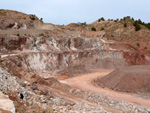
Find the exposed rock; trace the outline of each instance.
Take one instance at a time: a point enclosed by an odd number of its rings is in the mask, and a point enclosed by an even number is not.
[[[10,100],[7,95],[4,95],[4,94],[0,92],[0,108],[4,110],[11,111],[13,113],[15,113],[15,108],[13,103],[14,102]]]

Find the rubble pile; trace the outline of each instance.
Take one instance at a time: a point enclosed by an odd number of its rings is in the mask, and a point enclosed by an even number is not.
[[[106,106],[117,109],[120,109],[121,111],[133,113],[148,113],[150,112],[150,108],[145,107],[141,107],[134,105],[136,104],[128,103],[123,101],[119,101],[113,100],[105,96],[98,95],[91,91],[87,92],[86,91],[82,91],[78,89],[74,90],[76,89],[71,89],[69,92],[75,95],[81,96],[85,99],[90,101],[95,102],[100,105]]]

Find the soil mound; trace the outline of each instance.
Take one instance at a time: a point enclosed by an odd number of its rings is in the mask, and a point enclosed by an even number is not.
[[[97,79],[96,82],[98,85],[109,88],[114,90],[126,92],[141,93],[150,93],[150,66],[142,65],[138,66],[132,66],[124,68],[121,68],[114,71],[106,76],[102,78]]]

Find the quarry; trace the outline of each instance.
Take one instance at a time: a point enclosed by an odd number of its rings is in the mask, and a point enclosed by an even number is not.
[[[130,19],[130,17],[125,17],[124,19],[116,21],[110,20],[98,20],[90,24],[82,24],[71,23],[68,25],[55,25],[44,22],[34,15],[28,15],[20,12],[8,10],[0,10],[0,112],[5,113],[149,113],[150,111],[150,73],[150,30],[140,23],[141,29],[136,31],[134,24],[135,20]],[[23,94],[25,98],[21,99],[18,96],[18,92]],[[124,26],[125,22],[127,26]]]

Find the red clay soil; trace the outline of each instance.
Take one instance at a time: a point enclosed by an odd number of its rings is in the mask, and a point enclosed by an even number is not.
[[[132,66],[124,68],[121,68],[114,71],[106,76],[102,78],[97,79],[96,82],[98,85],[109,88],[114,90],[126,92],[130,92],[137,93],[137,92],[144,93],[150,93],[150,66],[142,65],[140,66]]]
[[[72,86],[80,89],[88,91],[92,91],[96,94],[100,95],[105,96],[112,99],[113,100],[123,101],[135,104],[139,106],[145,106],[150,107],[150,103],[149,100],[141,98],[142,97],[138,97],[132,94],[128,93],[119,92],[111,90],[111,89],[99,87],[94,84],[93,85],[93,80],[97,79],[98,77],[102,77],[107,76],[110,72],[111,74],[112,70],[104,70],[100,69],[99,71],[94,73],[86,74],[79,76],[71,78],[64,80],[66,82]]]
[[[70,78],[69,77],[65,75],[60,76],[56,77],[57,79],[62,80]]]

